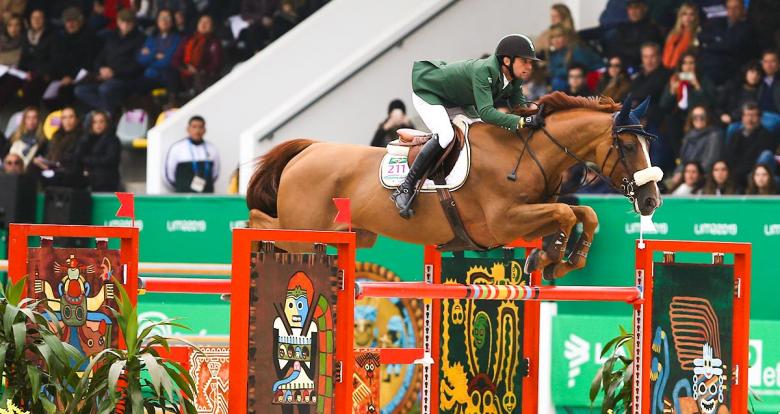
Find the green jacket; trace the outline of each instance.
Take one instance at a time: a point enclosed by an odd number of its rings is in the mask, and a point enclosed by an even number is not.
[[[495,101],[507,98],[511,107],[527,104],[521,88],[522,80],[518,79],[511,81],[503,88],[504,76],[501,71],[498,58],[493,54],[483,59],[474,59],[448,63],[440,61],[418,61],[414,63],[412,73],[412,86],[414,93],[429,104],[450,107],[461,107],[465,110],[475,112],[485,122],[501,126],[516,132],[520,117],[512,114],[505,114],[495,109]]]

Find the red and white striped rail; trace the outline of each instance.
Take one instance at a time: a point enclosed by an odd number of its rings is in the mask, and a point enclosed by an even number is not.
[[[367,297],[425,299],[459,299],[492,300],[545,301],[589,301],[637,303],[642,300],[642,291],[636,287],[558,286],[529,286],[474,284],[439,284],[420,282],[355,282],[355,293],[356,299]]]

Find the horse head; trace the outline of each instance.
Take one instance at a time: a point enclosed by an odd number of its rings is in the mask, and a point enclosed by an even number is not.
[[[660,193],[657,184],[663,177],[662,169],[651,165],[649,153],[649,141],[657,139],[655,135],[645,130],[641,122],[647,111],[650,101],[649,97],[632,110],[630,103],[632,97],[628,96],[624,102],[621,110],[613,115],[612,137],[611,142],[602,163],[602,171],[611,181],[613,186],[621,190],[626,197],[631,201],[636,212],[642,215],[650,215],[661,203]]]

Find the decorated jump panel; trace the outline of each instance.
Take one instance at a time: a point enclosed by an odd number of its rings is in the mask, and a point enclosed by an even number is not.
[[[61,338],[75,347],[85,355],[92,355],[108,347],[122,347],[124,343],[116,323],[116,319],[111,309],[117,309],[118,284],[122,284],[133,304],[137,300],[138,242],[138,229],[97,226],[78,226],[23,224],[11,224],[9,234],[9,276],[12,281],[26,277],[26,293],[28,297],[44,300],[52,312],[50,323],[54,326],[59,325]],[[82,238],[94,240],[95,248],[66,248],[54,246],[54,238]],[[119,249],[108,249],[108,240],[119,240]],[[40,241],[40,247],[30,247],[31,237],[36,244]]]
[[[744,243],[645,240],[637,243],[636,257],[637,279],[643,282],[645,292],[644,305],[635,309],[635,342],[638,346],[635,355],[635,381],[634,413],[720,414],[748,412],[748,390],[747,386],[750,291],[751,271],[751,245]],[[712,256],[711,264],[674,263],[677,252],[704,253]],[[724,265],[724,254],[733,260],[733,265]],[[654,257],[662,254],[663,262],[654,261]]]
[[[27,295],[37,300],[45,301],[53,315],[53,320],[49,321],[62,340],[71,344],[86,356],[91,356],[107,348],[117,348],[119,344],[119,333],[116,318],[111,309],[118,309],[116,298],[116,283],[121,283],[125,277],[120,261],[119,250],[108,250],[106,240],[97,241],[97,248],[54,248],[52,239],[43,238],[39,248],[30,248],[28,252],[28,272]],[[82,369],[89,363],[85,359]]]
[[[229,413],[294,413],[325,414],[341,412],[335,405],[335,400],[347,402],[351,394],[347,390],[355,370],[354,361],[337,353],[353,347],[353,295],[344,296],[343,283],[354,283],[354,234],[318,232],[281,232],[245,229],[236,229],[234,233],[231,291],[231,324]],[[315,253],[286,253],[288,241],[305,242]],[[322,243],[332,242],[337,245],[338,255],[327,255]],[[343,312],[337,317],[337,303],[350,311]]]
[[[466,299],[441,300],[441,349],[439,369],[440,384],[438,413],[451,413],[472,412],[504,414],[518,412],[521,403],[523,376],[527,369],[523,347],[524,303],[510,300],[479,301]],[[528,276],[522,273],[522,261],[513,258],[499,259],[455,257],[443,259],[441,277],[444,284],[468,285],[479,297],[492,298],[502,291],[519,292],[530,283]]]
[[[676,412],[681,414],[690,413],[732,413],[730,379],[734,374],[731,334],[734,322],[732,313],[735,291],[733,280],[734,266],[664,263],[656,263],[654,270],[653,323],[652,340],[653,357],[651,363],[652,413]]]
[[[335,335],[334,328],[337,274],[335,270],[335,257],[324,254],[324,246],[319,253],[309,254],[277,253],[273,244],[265,242],[259,252],[253,253],[251,259],[250,286],[249,364],[248,377],[249,385],[247,405],[256,413],[333,413],[334,365]]]

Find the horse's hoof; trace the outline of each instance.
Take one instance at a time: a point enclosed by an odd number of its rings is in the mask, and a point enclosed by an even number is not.
[[[540,263],[542,250],[538,249],[533,249],[529,255],[526,259],[524,267],[524,273],[529,274],[538,269]]]
[[[554,272],[557,265],[557,264],[553,263],[545,267],[542,273],[543,279],[547,281],[551,281],[555,280]]]

